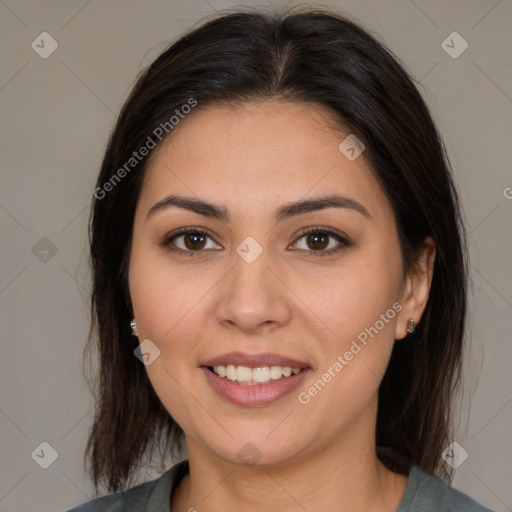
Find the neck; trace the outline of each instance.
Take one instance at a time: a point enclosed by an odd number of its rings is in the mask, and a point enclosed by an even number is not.
[[[279,509],[295,511],[336,510],[342,512],[375,511],[396,512],[407,485],[407,477],[388,470],[376,456],[373,432],[358,442],[340,439],[329,442],[321,449],[308,454],[304,453],[278,465],[245,467],[228,462],[187,439],[190,473],[182,481],[174,496],[172,511],[205,510],[212,512],[229,512],[243,510],[258,512]]]

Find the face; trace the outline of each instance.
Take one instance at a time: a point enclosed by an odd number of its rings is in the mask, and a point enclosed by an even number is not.
[[[151,351],[161,352],[146,368],[150,381],[164,406],[186,433],[187,444],[211,456],[239,464],[250,454],[262,464],[278,464],[309,456],[336,443],[354,442],[373,431],[379,385],[388,363],[394,340],[404,336],[407,318],[401,304],[404,280],[399,244],[392,208],[363,155],[351,161],[337,147],[350,134],[335,128],[327,113],[312,105],[271,101],[236,107],[208,106],[189,115],[154,154],[145,178],[135,214],[129,284],[140,341],[149,339]],[[331,203],[310,201],[337,196]]]

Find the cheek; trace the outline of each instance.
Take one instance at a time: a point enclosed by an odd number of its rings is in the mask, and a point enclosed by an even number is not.
[[[378,322],[377,330],[385,336],[394,336],[394,324],[396,320],[396,312],[393,308],[399,290],[401,270],[393,259],[375,251],[363,251],[341,261],[338,268],[321,269],[321,271],[301,272],[294,274],[292,285],[295,294],[299,297],[306,307],[301,309],[309,316],[309,323],[317,330],[318,338],[328,341],[338,342],[339,348]],[[383,321],[380,315],[384,315]]]
[[[342,269],[316,281],[315,286],[310,288],[306,303],[310,308],[309,316],[319,343],[321,364],[318,372],[321,381],[320,388],[325,382],[332,390],[331,399],[346,407],[356,407],[357,401],[361,404],[376,392],[387,367],[393,346],[396,323],[401,306],[396,300],[400,283],[401,270],[391,254],[386,255],[384,250],[368,251],[347,263]],[[321,400],[329,400],[326,392]],[[300,293],[306,294],[305,286]]]
[[[167,369],[177,374],[184,374],[186,369],[191,369],[199,358],[197,341],[205,330],[205,321],[212,316],[211,305],[208,300],[208,296],[218,279],[218,273],[203,272],[196,266],[187,270],[186,265],[171,265],[166,257],[165,253],[145,249],[133,254],[130,266],[130,286],[131,298],[141,340],[148,338],[157,345],[160,351],[159,363],[164,364]],[[147,367],[149,373],[153,370],[153,365]]]
[[[135,261],[131,273],[130,287],[134,311],[141,334],[158,344],[165,345],[177,335],[188,332],[187,325],[197,317],[201,297],[206,292],[202,290],[203,286],[197,279],[191,280],[180,277],[174,272],[156,265],[138,265]]]
[[[320,363],[315,373],[315,379],[308,383],[308,387],[302,388],[301,403],[311,400],[311,405],[318,411],[331,411],[337,418],[329,428],[336,429],[339,424],[361,416],[368,410],[369,404],[376,400],[379,387],[388,365],[394,342],[395,325],[397,312],[386,298],[386,294],[375,293],[370,297],[365,297],[360,304],[357,298],[339,294],[334,295],[330,307],[332,315],[327,321],[332,332],[327,336],[317,337]]]
[[[191,372],[195,371],[195,360],[199,357],[194,354],[198,332],[201,328],[200,319],[206,315],[201,297],[207,293],[208,287],[205,279],[179,274],[168,265],[163,264],[156,259],[141,253],[132,258],[130,266],[130,289],[134,313],[137,320],[140,341],[148,339],[159,348],[159,356],[146,369],[148,377],[155,392],[164,406],[180,426],[189,428],[189,396],[185,389],[190,387]]]

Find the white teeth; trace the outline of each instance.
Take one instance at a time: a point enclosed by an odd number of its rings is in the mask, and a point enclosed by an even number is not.
[[[269,367],[257,367],[259,368],[254,368],[252,371],[252,378],[255,382],[260,383],[262,383],[267,382],[271,380],[270,371]],[[246,381],[250,381],[250,379],[245,379]]]
[[[233,381],[236,380],[236,370],[234,365],[227,365],[226,370],[226,378]]]
[[[271,379],[275,379],[273,380],[280,379],[282,376],[282,367],[278,366],[274,366],[270,367],[270,373]]]
[[[236,374],[236,380],[241,382],[243,381],[247,381],[251,380],[252,376],[252,373],[251,369],[243,366],[238,366],[236,369],[235,376]]]
[[[283,374],[285,377],[289,377],[292,373],[292,368],[290,367],[283,367]]]
[[[277,366],[266,366],[254,368],[242,366],[236,366],[229,363],[227,366],[223,365],[214,366],[213,369],[215,373],[221,377],[224,377],[232,381],[235,381],[241,384],[250,385],[262,384],[271,382],[271,380],[277,380],[283,377],[287,377],[298,374],[301,370],[301,368],[297,368]]]

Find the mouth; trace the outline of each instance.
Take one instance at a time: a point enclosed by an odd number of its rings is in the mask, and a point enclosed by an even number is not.
[[[250,406],[261,406],[275,402],[289,394],[301,384],[312,369],[308,363],[270,353],[252,355],[236,352],[219,356],[204,362],[200,367],[207,381],[214,391],[227,400],[237,405]]]

